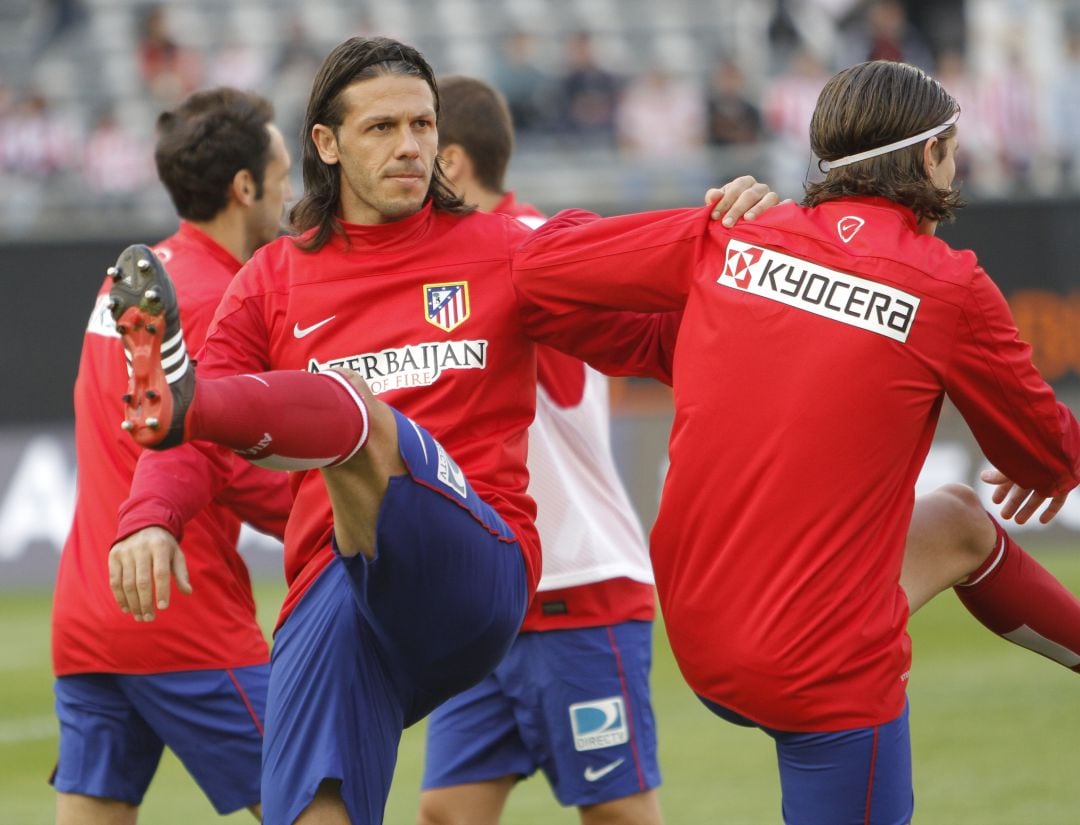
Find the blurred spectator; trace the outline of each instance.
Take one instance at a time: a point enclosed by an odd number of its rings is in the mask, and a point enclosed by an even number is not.
[[[710,145],[721,146],[758,142],[762,134],[762,120],[760,111],[750,100],[745,87],[745,79],[737,64],[733,61],[724,59],[717,62],[710,74],[709,85],[706,102],[707,112],[707,140]]]
[[[5,195],[0,201],[0,224],[6,231],[17,235],[32,229],[38,224],[45,202],[45,194],[51,184],[61,182],[61,174],[72,167],[79,142],[79,129],[67,113],[59,115],[51,110],[48,100],[40,93],[32,93],[17,101],[0,87],[0,183]]]
[[[986,164],[993,161],[989,154],[993,146],[988,137],[980,91],[974,77],[969,73],[965,56],[958,51],[949,49],[938,54],[936,78],[960,105],[961,117],[959,124],[960,142],[963,150],[956,154],[957,169],[956,176],[958,182],[972,184],[977,187],[986,181],[980,180],[980,170],[985,177]]]
[[[82,0],[47,0],[42,4],[46,10],[45,26],[35,49],[38,53],[43,51],[83,24],[86,19],[86,12]]]
[[[268,65],[262,53],[242,41],[235,33],[220,46],[209,63],[205,81],[206,87],[231,86],[242,90],[261,92],[265,91],[268,84]]]
[[[983,98],[984,112],[994,152],[1006,185],[1020,184],[1025,186],[1031,183],[1031,177],[1040,147],[1040,133],[1036,108],[1039,90],[1031,79],[1020,40],[1010,37],[1005,46],[1005,57],[987,80]]]
[[[1065,189],[1080,190],[1080,26],[1072,26],[1067,30],[1064,59],[1061,67],[1055,74],[1051,111],[1053,115],[1055,146],[1060,165],[1061,183]]]
[[[292,154],[299,154],[299,138],[306,106],[312,83],[325,55],[325,51],[314,43],[302,18],[298,15],[289,19],[277,53],[272,62],[270,73],[277,119]]]
[[[621,151],[643,158],[652,159],[682,158],[700,150],[705,143],[705,105],[699,84],[683,79],[677,80],[660,67],[653,67],[629,83],[617,107],[616,122],[618,144]]]
[[[166,9],[164,5],[153,5],[142,10],[139,28],[138,58],[140,71],[145,86],[155,100],[156,104],[164,108],[171,108],[200,85],[202,68],[200,59],[197,53],[178,44],[170,34]]]
[[[30,179],[43,179],[70,168],[79,142],[79,129],[68,114],[58,114],[52,111],[46,97],[39,93],[32,93],[16,103],[0,121],[0,167],[7,173]]]
[[[151,178],[152,168],[151,148],[119,121],[111,107],[101,112],[86,141],[82,161],[82,175],[90,190],[107,203],[118,204],[124,202]]]
[[[549,107],[552,78],[535,63],[535,39],[525,32],[517,31],[509,34],[503,40],[495,60],[494,78],[496,87],[503,93],[511,113],[517,136],[521,138],[544,129],[550,121]]]
[[[767,83],[763,100],[763,116],[766,127],[773,139],[770,145],[772,178],[768,178],[773,187],[785,197],[800,195],[810,166],[809,126],[818,96],[829,75],[810,49],[800,46],[792,54],[787,69]]]
[[[916,65],[929,72],[933,71],[933,60],[931,50],[925,37],[911,24],[904,4],[898,0],[872,0],[862,15],[856,18],[854,24],[846,28],[841,41],[847,44],[845,66],[865,61],[878,59],[904,62]]]
[[[615,114],[620,84],[618,78],[598,65],[594,57],[590,35],[586,32],[577,32],[567,41],[564,51],[564,72],[557,82],[556,128],[565,133],[598,144],[613,145],[615,136]]]

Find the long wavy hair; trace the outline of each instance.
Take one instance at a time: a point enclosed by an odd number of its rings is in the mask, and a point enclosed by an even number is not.
[[[902,140],[940,125],[960,110],[956,100],[935,80],[914,65],[880,60],[861,63],[840,72],[828,81],[819,96],[810,127],[811,149],[824,161],[834,160]],[[957,191],[937,188],[926,174],[923,159],[924,141],[908,147],[828,171],[825,180],[807,185],[803,205],[810,206],[845,196],[879,196],[909,207],[920,219],[951,221],[955,210],[964,204]],[[939,133],[940,140],[933,150],[938,161],[945,155],[945,140],[956,133],[955,125]]]
[[[344,234],[338,216],[341,192],[340,169],[335,165],[327,165],[320,157],[312,136],[313,126],[322,124],[336,131],[342,124],[346,113],[342,96],[346,88],[355,82],[385,75],[403,75],[423,78],[432,91],[437,123],[440,101],[434,71],[418,50],[394,40],[382,37],[366,38],[354,37],[340,44],[327,56],[316,76],[307,108],[301,136],[301,160],[305,195],[290,211],[290,222],[299,233],[315,228],[313,236],[297,243],[306,251],[315,251],[323,247],[334,233]],[[461,198],[455,195],[436,158],[427,196],[437,209],[462,213],[470,211]]]

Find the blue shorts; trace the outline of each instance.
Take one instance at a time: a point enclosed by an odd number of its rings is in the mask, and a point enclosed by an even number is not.
[[[660,785],[655,722],[650,701],[649,674],[651,664],[652,622],[633,621],[603,627],[522,633],[503,662],[479,684],[454,697],[434,711],[428,721],[424,790],[492,780],[511,775],[528,776],[542,769],[562,805],[595,805],[646,791]]]
[[[402,731],[452,695],[479,681],[498,664],[516,637],[528,602],[526,571],[519,545],[501,518],[476,496],[453,461],[429,434],[395,411],[401,452],[409,474],[392,477],[378,517],[375,559],[337,557],[315,580],[276,635],[268,703],[262,786],[264,822],[268,825],[291,823],[310,803],[325,779],[340,780],[342,797],[352,822],[381,823]]]
[[[105,798],[140,805],[166,745],[172,749],[221,815],[258,804],[263,725],[270,666],[261,665],[223,670],[201,670],[145,675],[85,674],[57,677],[54,688],[56,713],[60,723],[59,755],[52,782],[57,792]]]
[[[908,704],[898,718],[884,725],[833,732],[815,733],[784,732],[762,727],[776,741],[782,793],[783,818],[786,825],[905,825],[912,820],[914,805]],[[724,707],[702,699],[709,709],[728,721],[745,726],[761,727]]]

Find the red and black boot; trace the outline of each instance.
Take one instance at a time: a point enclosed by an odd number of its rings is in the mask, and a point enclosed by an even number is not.
[[[124,250],[108,273],[114,283],[110,291],[110,309],[125,349],[129,373],[128,391],[124,396],[125,418],[121,425],[142,446],[159,450],[179,445],[184,439],[185,420],[194,394],[195,384],[194,366],[189,358],[183,338],[175,289],[162,263],[148,246],[134,245]]]

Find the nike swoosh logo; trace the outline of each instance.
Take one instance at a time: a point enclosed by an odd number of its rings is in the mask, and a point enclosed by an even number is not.
[[[324,319],[310,326],[303,328],[300,327],[299,323],[295,323],[293,333],[296,339],[300,339],[304,337],[318,329],[336,318],[336,314]]]
[[[590,766],[585,768],[584,777],[588,782],[595,782],[612,772],[624,762],[626,758],[621,758],[601,768],[595,770]]]

